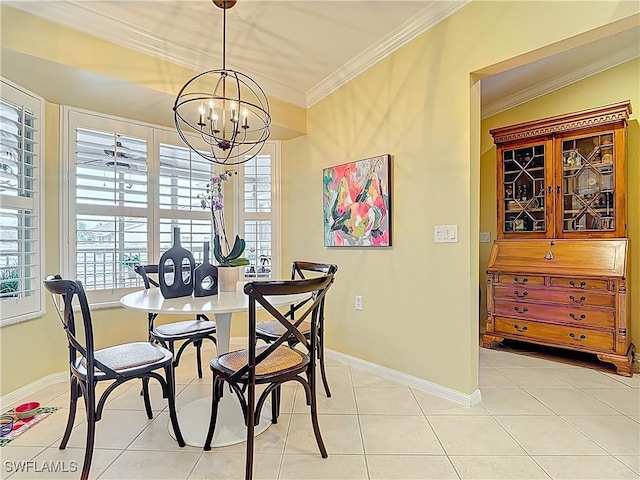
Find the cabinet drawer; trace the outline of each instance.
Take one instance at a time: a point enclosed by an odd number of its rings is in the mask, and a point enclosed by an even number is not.
[[[544,285],[544,276],[518,275],[508,274],[504,274],[500,273],[498,276],[498,283],[503,284],[524,286],[535,285]]]
[[[614,342],[613,333],[586,329],[570,326],[545,324],[522,320],[517,320],[497,317],[495,320],[495,331],[499,333],[503,333],[510,336],[516,335],[524,338],[537,339],[553,343],[557,343],[577,347],[608,351],[613,350],[614,346]]]
[[[599,290],[608,290],[608,281],[603,279],[575,278],[551,277],[551,286],[584,290],[592,289]]]
[[[615,304],[615,298],[612,294],[597,292],[586,290],[581,292],[577,292],[573,290],[564,290],[548,288],[529,288],[522,286],[511,286],[495,285],[495,297],[519,301],[523,300],[528,301],[541,301],[565,304],[576,307],[583,306],[594,306],[610,308],[614,308]]]
[[[565,305],[553,305],[538,303],[520,302],[496,298],[494,301],[494,315],[533,320],[543,320],[551,322],[558,322],[567,324],[584,325],[605,328],[614,328],[614,312],[609,310],[602,310],[579,306]]]

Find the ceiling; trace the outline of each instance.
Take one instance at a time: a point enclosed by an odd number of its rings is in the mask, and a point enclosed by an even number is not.
[[[392,52],[464,6],[468,0],[241,0],[227,12],[226,66],[252,76],[270,95],[303,107],[312,105]],[[199,71],[222,68],[222,11],[209,0],[58,0],[54,1],[3,1],[7,5],[104,39]],[[485,117],[527,101],[640,56],[640,27],[483,79],[482,84],[482,110]],[[29,59],[3,49],[3,64],[37,71],[42,65],[27,65]],[[87,72],[73,72],[71,68],[59,66],[61,81],[86,80]],[[122,88],[121,82],[108,80],[116,90]],[[43,88],[53,90],[50,76]],[[64,99],[58,99],[62,103],[74,104]]]

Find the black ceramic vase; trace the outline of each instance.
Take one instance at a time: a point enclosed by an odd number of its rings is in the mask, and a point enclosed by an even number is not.
[[[174,226],[173,233],[173,246],[165,252],[163,254],[160,259],[158,272],[159,276],[159,284],[161,292],[164,298],[175,298],[191,295],[194,289],[193,277],[194,277],[195,260],[191,252],[181,246],[180,237],[180,229]],[[166,282],[168,278],[172,283]]]
[[[218,268],[210,263],[209,259],[210,247],[210,242],[204,242],[204,251],[202,264],[196,267],[194,271],[194,296],[199,297],[215,295],[218,293]]]

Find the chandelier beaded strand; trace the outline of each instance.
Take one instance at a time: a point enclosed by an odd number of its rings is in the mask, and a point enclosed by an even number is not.
[[[243,163],[258,155],[269,136],[271,119],[268,100],[264,91],[255,81],[245,74],[226,68],[226,10],[235,6],[236,0],[212,0],[214,4],[223,10],[222,69],[206,71],[190,79],[180,90],[173,107],[175,125],[177,132],[188,147],[203,158],[214,163],[225,165],[235,165]],[[208,148],[195,147],[194,137],[201,139]]]

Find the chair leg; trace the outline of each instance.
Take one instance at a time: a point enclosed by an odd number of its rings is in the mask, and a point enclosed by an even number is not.
[[[311,403],[310,407],[313,427],[316,439],[322,458],[327,458],[328,456],[321,434],[319,426],[317,414],[316,382],[315,375],[316,377],[315,371],[312,371],[310,377]],[[310,366],[313,368],[316,366],[312,365]]]
[[[272,401],[271,399],[272,413],[272,423],[276,425],[279,415],[280,408],[279,402],[280,404],[280,385],[271,392]]]
[[[209,426],[204,446],[204,451],[210,451],[216,423],[219,398],[220,391],[222,391],[224,387],[224,383],[217,380],[215,372],[213,376],[212,387],[212,405]]]
[[[148,419],[152,419],[153,415],[149,392],[149,378],[142,378],[142,393],[144,400],[145,408],[147,415]]]
[[[95,405],[95,386],[91,382],[87,382],[87,388],[85,396],[87,423],[87,434],[84,459],[81,476],[81,480],[86,480],[88,479],[91,466],[95,440],[96,418]]]
[[[70,394],[69,413],[67,423],[65,430],[59,449],[65,449],[70,438],[74,423],[77,409],[77,401],[80,394],[80,387],[78,381],[76,377],[72,375],[70,381]]]
[[[325,391],[327,397],[331,398],[331,393],[329,387],[326,375],[325,367],[324,354],[324,336],[322,326],[319,330],[318,353],[318,358],[320,366],[321,375]]]
[[[251,480],[253,477],[253,467],[254,445],[255,421],[255,384],[249,384],[248,389],[247,418],[247,434],[246,457],[246,467],[245,480]]]
[[[197,362],[198,378],[202,378],[203,374],[202,375],[201,356],[202,339],[201,339],[194,341],[194,345],[196,348]]]
[[[321,346],[318,351],[319,361],[322,380],[324,387],[325,392],[327,397],[331,398],[331,394],[325,370],[324,354],[324,350]]]
[[[173,366],[170,364],[165,367],[165,372],[167,384],[168,405],[171,424],[179,446],[184,447],[186,443],[185,442],[180,429],[177,417],[175,398],[175,383]]]

